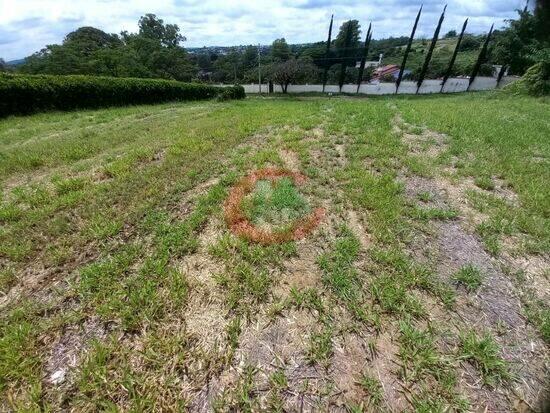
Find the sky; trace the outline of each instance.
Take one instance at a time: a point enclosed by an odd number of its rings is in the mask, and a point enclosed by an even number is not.
[[[245,44],[269,44],[276,38],[284,37],[290,43],[303,43],[325,40],[331,14],[334,14],[336,28],[347,19],[358,19],[364,30],[372,20],[374,38],[409,35],[416,13],[422,1],[392,0],[154,0],[0,0],[0,57],[8,61],[25,57],[43,48],[48,44],[60,44],[66,34],[82,26],[93,26],[110,33],[118,33],[124,30],[136,32],[138,18],[147,13],[153,13],[168,23],[176,23],[188,40],[183,45],[189,47],[240,45]],[[525,0],[447,0],[448,7],[441,33],[454,29],[458,31],[466,17],[470,18],[468,32],[486,33],[493,22],[497,28],[504,26],[504,20],[517,16],[515,10],[525,6]],[[424,11],[419,24],[417,36],[431,37],[445,1],[424,0]]]

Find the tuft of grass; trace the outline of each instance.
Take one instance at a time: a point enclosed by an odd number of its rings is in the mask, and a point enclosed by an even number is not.
[[[232,350],[235,350],[238,346],[239,341],[239,337],[241,333],[241,321],[240,317],[236,317],[231,320],[227,326],[227,332],[229,345]]]
[[[480,269],[472,264],[469,264],[462,267],[454,274],[453,278],[457,283],[462,285],[469,291],[476,291],[482,284],[483,279],[483,275]]]
[[[354,267],[354,261],[357,259],[360,248],[360,242],[347,227],[343,227],[332,249],[332,251],[321,256],[318,261],[319,266],[323,272],[323,281],[340,299],[349,301],[358,299],[358,292],[360,291],[357,271]]]
[[[14,285],[17,280],[17,277],[13,268],[9,267],[1,269],[0,270],[0,293],[7,293],[12,286]]]
[[[480,176],[482,177],[477,177],[474,181],[475,185],[482,189],[489,191],[491,191],[495,189],[495,185],[493,181],[490,177],[484,176]]]
[[[332,327],[326,324],[321,331],[311,333],[309,342],[309,346],[307,350],[307,358],[310,363],[318,363],[327,366],[333,353],[332,341],[333,335]]]
[[[18,411],[40,411],[42,370],[42,363],[39,351],[40,347],[39,339],[40,329],[36,322],[36,316],[37,308],[30,303],[23,303],[22,305],[3,315],[0,319],[0,394],[6,395],[11,394],[11,405]]]
[[[0,206],[0,223],[11,223],[20,220],[23,215],[23,211],[19,206],[14,203],[6,203],[1,205]]]
[[[304,308],[312,311],[314,310],[323,315],[326,311],[321,298],[317,290],[317,289],[310,287],[300,291],[295,287],[291,287],[289,300],[292,305],[299,309],[303,309]]]
[[[469,331],[460,335],[460,344],[459,357],[469,361],[478,369],[481,374],[484,383],[493,386],[499,383],[507,381],[513,377],[508,364],[499,354],[499,348],[493,337],[488,333],[480,335],[473,331]]]
[[[225,273],[217,275],[216,279],[220,286],[226,288],[226,295],[227,303],[230,308],[239,312],[247,312],[251,311],[251,306],[258,303],[266,300],[272,280],[265,269],[259,270],[246,262],[241,262],[229,269]]]
[[[418,199],[423,202],[428,202],[434,199],[433,194],[427,191],[422,191],[417,194]]]
[[[255,224],[266,224],[276,226],[283,226],[310,212],[311,208],[305,198],[299,192],[296,186],[292,180],[286,177],[273,182],[266,180],[261,180],[256,183],[256,187],[251,194],[244,198],[242,208],[245,215],[249,220]]]
[[[68,178],[64,179],[58,178],[52,179],[52,182],[58,195],[65,195],[74,192],[80,191],[84,189],[90,182],[89,180],[83,177],[77,177],[73,178]]]
[[[361,387],[366,394],[367,402],[370,405],[376,407],[380,406],[383,400],[383,390],[382,386],[380,382],[377,378],[370,376],[368,373],[364,372],[361,376],[358,382],[359,386]]]
[[[371,284],[370,289],[375,300],[384,312],[398,314],[409,314],[416,317],[420,317],[425,314],[425,310],[419,300],[408,292],[407,288],[403,283],[397,282],[395,277],[388,274],[383,274],[375,279]]]

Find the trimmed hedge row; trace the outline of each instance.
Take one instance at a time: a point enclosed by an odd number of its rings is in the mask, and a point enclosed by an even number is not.
[[[99,107],[157,103],[169,101],[185,101],[215,98],[219,96],[224,99],[231,99],[244,98],[244,88],[240,86],[222,87],[209,85],[186,83],[176,81],[156,79],[120,78],[76,75],[61,76],[53,75],[35,75],[1,74],[0,79],[0,117],[16,114],[26,114],[39,111],[50,110],[67,110],[83,108],[95,108]]]

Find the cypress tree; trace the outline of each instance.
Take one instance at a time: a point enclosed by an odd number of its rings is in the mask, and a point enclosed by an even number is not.
[[[333,23],[333,15],[331,15],[331,19],[329,29],[327,42],[325,58],[325,65],[323,77],[323,93],[325,90],[326,83],[327,81],[328,69],[330,65],[329,62],[330,51],[331,39]]]
[[[446,9],[448,5],[445,5],[444,9],[441,15],[437,26],[435,31],[427,54],[417,82],[417,88],[416,92],[417,94],[423,82],[429,66],[433,52],[438,39],[441,26],[443,22]]]
[[[506,71],[507,67],[507,65],[502,65],[498,74],[497,81],[497,87],[498,87]]]
[[[467,90],[469,90],[477,75],[481,66],[484,62],[486,58],[487,48],[488,48],[488,44],[492,35],[494,24],[491,27],[489,32],[484,42],[470,76],[468,88]]]
[[[341,66],[339,80],[339,85],[340,93],[343,86],[345,79],[346,70],[348,58],[348,54],[351,46],[352,30],[352,26],[350,22],[347,27],[344,46],[341,58]]]
[[[452,70],[462,41],[468,21],[468,17],[464,23],[454,51],[448,67],[444,76],[441,87],[441,91],[442,93],[445,85],[445,84],[450,76],[451,76]]]
[[[360,66],[359,71],[357,83],[357,92],[358,94],[359,90],[363,76],[367,56],[370,43],[372,35],[371,30],[372,25],[370,22],[366,37]]]
[[[408,56],[410,52],[411,47],[421,14],[423,6],[421,6],[419,10],[408,42],[403,59],[402,63],[396,83],[396,92],[397,94],[402,79],[406,64]]]

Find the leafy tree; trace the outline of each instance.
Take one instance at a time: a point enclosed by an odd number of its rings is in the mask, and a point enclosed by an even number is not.
[[[221,56],[214,62],[213,67],[214,67],[213,80],[219,82],[229,82],[236,83],[242,80],[243,75],[242,62],[242,57],[236,48],[232,48],[228,54]]]
[[[288,60],[291,56],[290,48],[285,39],[286,38],[280,38],[273,41],[271,49],[271,54],[274,61],[283,62]]]
[[[491,52],[492,59],[495,63],[508,65],[511,73],[518,74],[522,74],[531,66],[550,53],[543,52],[546,49],[550,49],[550,33],[549,26],[543,27],[548,17],[543,6],[537,6],[537,12],[533,14],[527,10],[522,10],[518,11],[519,17],[517,20],[508,20],[509,27],[495,34],[495,42]]]
[[[247,46],[243,54],[242,63],[244,69],[246,70],[257,66],[258,62],[258,48],[253,46]]]
[[[465,34],[461,43],[459,51],[463,51],[476,50],[480,48],[482,43],[482,41],[479,37],[469,34]]]
[[[93,27],[82,27],[68,34],[61,45],[49,45],[40,51],[29,57],[19,70],[28,73],[106,75],[113,76],[155,77],[189,81],[195,76],[196,70],[183,48],[178,44],[186,39],[179,33],[179,26],[165,23],[152,14],[147,14],[139,20],[139,33],[122,32],[120,36],[106,33]]]
[[[340,55],[341,54],[348,56],[356,53],[359,47],[360,43],[360,36],[361,32],[360,27],[358,20],[348,20],[341,25],[339,32],[334,42],[334,46],[341,51]],[[351,31],[350,38],[350,48],[347,50],[343,50],[345,46],[348,27],[349,25]]]
[[[444,38],[453,38],[457,37],[457,33],[456,30],[451,30],[445,34]]]
[[[165,25],[162,19],[157,18],[155,14],[147,14],[141,17],[138,23],[139,31],[139,35],[151,39],[159,41],[163,46],[170,47],[177,47],[181,41],[182,42],[186,40],[186,38],[180,34],[180,30],[178,26],[174,24],[167,24]]]
[[[66,35],[64,42],[63,41],[64,46],[73,48],[76,53],[88,56],[97,50],[103,48],[120,46],[122,43],[119,37],[114,34],[109,34],[93,27],[86,26],[88,27],[82,27]]]
[[[292,58],[283,62],[274,62],[268,69],[268,73],[267,78],[275,83],[280,85],[283,93],[287,93],[288,84],[298,82],[310,76],[315,70],[311,60]]]
[[[0,58],[0,72],[4,72],[8,70],[8,67],[4,59],[2,58]]]

